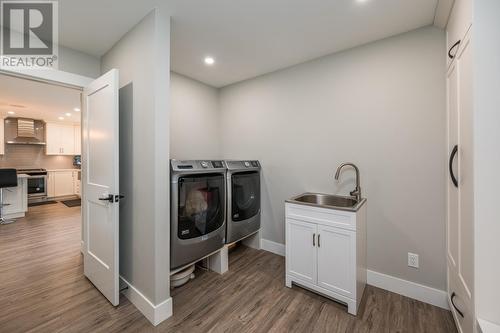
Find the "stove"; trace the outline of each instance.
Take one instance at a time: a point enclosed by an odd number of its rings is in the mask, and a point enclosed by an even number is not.
[[[25,169],[17,169],[17,174],[24,174],[28,175],[27,181],[28,181],[28,203],[43,201],[47,199],[47,170],[42,168],[27,168]]]

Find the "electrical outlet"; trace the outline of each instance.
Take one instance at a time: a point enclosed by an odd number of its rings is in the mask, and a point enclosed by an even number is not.
[[[410,253],[409,251],[408,256],[408,266],[410,267],[419,268],[419,258],[418,254]]]

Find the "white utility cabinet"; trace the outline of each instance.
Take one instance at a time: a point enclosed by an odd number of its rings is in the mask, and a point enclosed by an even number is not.
[[[366,199],[356,212],[310,206],[286,202],[285,206],[286,224],[286,287],[292,287],[292,283],[299,285],[333,299],[347,304],[349,313],[356,316],[366,283]]]
[[[448,66],[446,78],[447,84],[447,96],[448,140],[447,140],[449,179],[447,183],[447,281],[448,301],[459,332],[475,332],[476,321],[475,308],[475,267],[474,256],[475,248],[474,239],[475,235],[474,214],[474,145],[473,136],[474,125],[473,66],[474,62],[472,48],[472,0],[457,0],[454,4],[446,30],[448,48],[447,52]]]

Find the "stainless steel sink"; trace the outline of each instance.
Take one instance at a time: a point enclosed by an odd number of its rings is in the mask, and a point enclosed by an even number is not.
[[[333,209],[352,211],[357,211],[362,205],[365,201],[365,199],[362,199],[359,201],[352,197],[348,197],[328,194],[314,193],[304,193],[285,201],[292,203],[314,206]]]

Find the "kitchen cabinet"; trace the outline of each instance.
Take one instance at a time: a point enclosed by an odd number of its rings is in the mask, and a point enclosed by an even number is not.
[[[366,283],[366,201],[357,212],[343,211],[325,208],[287,203],[285,208],[286,222],[286,287],[291,287],[293,283],[336,300],[347,304],[349,313],[356,315]]]
[[[3,188],[3,203],[7,205],[3,207],[3,212],[5,219],[10,219],[24,217],[26,212],[28,208],[27,204],[27,178],[19,175],[18,180],[18,187]]]
[[[81,172],[79,171],[73,171],[74,189],[74,194],[78,196],[81,196],[81,176],[80,178]]]
[[[0,155],[4,155],[5,153],[5,128],[4,118],[0,118]]]
[[[70,169],[66,170],[49,170],[47,173],[47,196],[51,198],[69,196],[76,195],[80,196],[80,182],[79,178],[80,170],[75,170]]]
[[[447,35],[461,41],[456,46],[446,74],[447,88],[447,100],[448,140],[447,140],[449,179],[447,183],[447,224],[446,228],[447,238],[447,281],[448,301],[459,332],[474,332],[475,315],[474,296],[474,215],[473,152],[473,126],[474,122],[473,105],[473,65],[471,37],[472,33],[472,18],[469,0],[455,2],[447,29]]]
[[[46,155],[75,155],[75,130],[74,125],[61,124],[57,123],[46,123]]]

